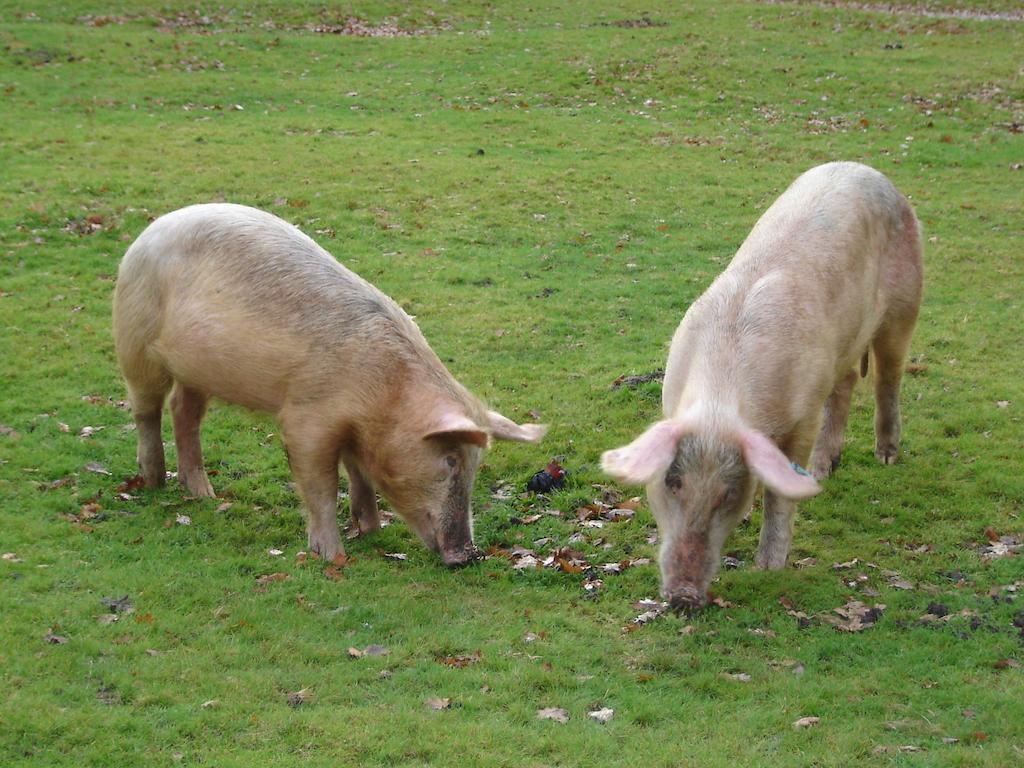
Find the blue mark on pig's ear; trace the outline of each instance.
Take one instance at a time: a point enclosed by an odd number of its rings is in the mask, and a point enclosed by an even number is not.
[[[804,476],[811,477],[810,473],[802,467],[795,462],[791,462],[791,468],[797,473]]]

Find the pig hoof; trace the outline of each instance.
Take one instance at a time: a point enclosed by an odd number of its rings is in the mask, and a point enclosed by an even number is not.
[[[706,598],[695,587],[681,587],[666,594],[667,601],[672,609],[677,613],[692,615],[700,611],[706,603]]]
[[[755,559],[755,568],[762,570],[781,570],[785,568],[786,560],[786,555],[780,557],[758,553]]]
[[[339,554],[344,554],[344,549],[340,541],[324,541],[311,536],[308,542],[309,550],[324,560],[331,561]]]
[[[892,447],[885,448],[876,448],[875,455],[879,462],[884,465],[892,465],[896,463],[898,455],[898,448]]]
[[[201,476],[186,476],[181,478],[182,483],[193,496],[203,498],[212,498],[216,496],[207,476],[204,472]]]
[[[839,464],[841,455],[839,452],[832,456],[816,456],[812,458],[811,473],[815,480],[821,481],[828,477],[831,473],[835,471]]]
[[[358,534],[361,536],[370,534],[380,529],[380,518],[375,518],[369,521],[365,518],[360,518],[357,522],[357,526]]]

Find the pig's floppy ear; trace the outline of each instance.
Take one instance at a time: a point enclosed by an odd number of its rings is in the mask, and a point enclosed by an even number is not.
[[[752,429],[740,431],[739,438],[744,459],[750,471],[762,481],[767,488],[785,498],[792,500],[801,500],[815,495],[822,490],[819,484],[805,471],[790,462],[789,458],[765,435]]]
[[[630,444],[621,448],[605,452],[602,456],[602,468],[606,474],[621,482],[634,485],[643,485],[670,466],[675,458],[679,442],[686,430],[684,424],[677,420],[670,419],[656,423]]]
[[[537,442],[543,437],[547,430],[547,426],[539,424],[527,424],[519,425],[495,411],[488,411],[488,425],[493,437],[500,440],[508,440],[522,442]]]
[[[456,412],[447,411],[438,415],[424,435],[424,439],[443,438],[449,439],[459,442],[468,442],[486,448],[488,444],[488,433],[467,416]]]

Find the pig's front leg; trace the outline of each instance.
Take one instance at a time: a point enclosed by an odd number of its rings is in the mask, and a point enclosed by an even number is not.
[[[380,529],[380,519],[375,491],[371,482],[366,474],[362,471],[357,462],[350,458],[345,458],[343,462],[349,478],[349,490],[350,508],[353,521],[362,536]]]
[[[288,455],[293,477],[308,511],[308,543],[310,550],[327,561],[344,552],[337,520],[338,467],[339,458],[336,442],[329,436],[293,427],[290,431],[286,425],[284,432]]]
[[[796,502],[765,488],[763,502],[763,520],[755,563],[758,568],[770,570],[779,570],[785,567],[793,536],[793,524],[796,512]],[[788,459],[800,465],[805,464],[810,456],[818,426],[818,413],[799,425],[789,436],[781,441],[779,446]]]
[[[850,371],[839,381],[825,403],[821,428],[814,449],[809,468],[814,478],[819,481],[825,479],[838,465],[842,451],[844,435],[850,409],[852,393],[857,380],[857,371]]]
[[[763,506],[763,520],[755,563],[757,568],[769,570],[779,570],[784,568],[791,544],[793,532],[793,524],[796,508],[795,502],[781,497],[766,489],[764,493]]]

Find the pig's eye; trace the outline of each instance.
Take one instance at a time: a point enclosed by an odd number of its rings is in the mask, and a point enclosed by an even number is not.
[[[457,467],[458,461],[456,457],[452,455],[445,456],[445,461],[448,467],[453,469]]]
[[[716,498],[713,506],[714,510],[719,508],[731,501],[733,495],[732,490],[724,490]]]

